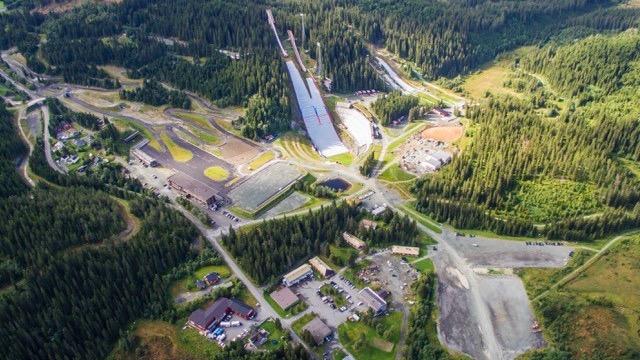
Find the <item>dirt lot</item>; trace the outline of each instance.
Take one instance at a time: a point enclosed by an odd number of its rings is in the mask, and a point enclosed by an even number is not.
[[[473,267],[519,268],[522,267],[561,267],[565,265],[569,258],[569,254],[573,249],[567,246],[541,245],[528,245],[524,242],[520,241],[511,241],[490,239],[481,237],[457,236],[451,232],[445,232],[449,242],[466,261]]]
[[[481,237],[458,236],[450,230],[445,229],[442,235],[443,239],[432,254],[438,275],[438,300],[440,311],[438,330],[441,341],[452,349],[463,352],[476,359],[513,359],[528,349],[545,346],[540,333],[533,332],[532,326],[535,319],[523,284],[517,276],[510,274],[511,269],[521,267],[560,267],[564,265],[572,248],[564,246],[544,245],[528,245],[524,242],[488,239]],[[489,269],[501,269],[497,273]]]
[[[438,126],[436,127],[432,127],[427,129],[422,132],[422,137],[425,139],[431,139],[446,142],[452,142],[460,138],[464,133],[464,126]]]

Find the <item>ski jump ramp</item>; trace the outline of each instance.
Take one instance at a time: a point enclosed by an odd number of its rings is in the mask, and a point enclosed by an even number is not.
[[[303,79],[294,62],[289,59],[286,64],[293,86],[299,108],[308,133],[316,150],[324,157],[329,157],[340,154],[345,153],[349,151],[340,139],[334,127],[327,109],[315,82],[309,77]]]

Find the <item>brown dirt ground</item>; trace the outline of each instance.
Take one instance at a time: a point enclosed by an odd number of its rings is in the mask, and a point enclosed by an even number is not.
[[[249,161],[257,156],[259,152],[258,148],[239,140],[228,136],[226,143],[219,148],[221,155],[224,160],[229,162],[235,165],[243,164]]]
[[[426,139],[432,139],[441,141],[446,142],[452,142],[460,138],[464,133],[464,126],[453,126],[451,127],[447,126],[445,127],[432,127],[427,129],[422,132],[422,137]]]

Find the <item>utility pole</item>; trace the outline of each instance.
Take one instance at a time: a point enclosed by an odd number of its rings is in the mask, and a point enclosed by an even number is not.
[[[305,36],[306,38],[305,31],[305,25],[304,18],[305,20],[305,15],[306,14],[302,13],[298,15],[300,15],[302,19],[302,27],[301,42],[301,46],[304,53],[305,45]]]
[[[316,70],[318,75],[322,75],[322,61],[321,50],[321,46],[320,42],[317,42],[316,56],[317,62],[317,68]]]

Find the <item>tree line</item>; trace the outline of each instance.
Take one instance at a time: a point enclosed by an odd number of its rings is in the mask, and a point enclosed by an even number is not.
[[[191,100],[184,92],[173,90],[168,90],[158,82],[154,80],[143,80],[143,86],[130,90],[122,89],[119,94],[121,99],[132,101],[141,102],[154,106],[159,106],[167,104],[177,108],[190,109],[191,107]]]
[[[373,110],[376,114],[382,125],[387,126],[396,120],[402,117],[406,118],[409,114],[410,110],[418,106],[419,100],[418,98],[412,95],[404,95],[399,91],[394,91],[386,95],[379,96],[371,105]]]
[[[3,101],[0,101],[0,198],[5,198],[14,195],[18,195],[27,191],[27,186],[16,170],[16,161],[22,157],[26,156],[27,148],[25,144],[21,141],[14,124],[13,114],[7,110]]]

